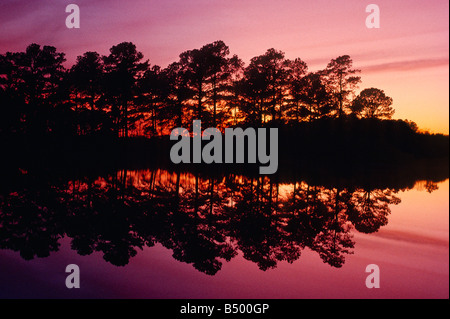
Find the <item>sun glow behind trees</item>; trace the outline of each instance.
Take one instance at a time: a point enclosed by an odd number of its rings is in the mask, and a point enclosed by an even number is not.
[[[205,126],[216,127],[223,132],[226,127],[234,126],[257,127],[268,123],[287,124],[326,118],[349,117],[389,119],[394,112],[378,111],[385,106],[384,100],[392,101],[379,89],[364,90],[355,98],[361,78],[353,74],[360,72],[353,68],[351,56],[345,55],[332,59],[325,69],[308,73],[308,66],[301,58],[287,59],[282,51],[270,49],[263,54],[252,58],[247,67],[237,55],[231,55],[228,46],[222,41],[215,41],[200,48],[186,51],[180,54],[179,60],[164,68],[151,64],[131,41],[112,46],[108,55],[103,56],[95,52],[87,52],[77,58],[76,63],[69,69],[64,68],[65,55],[50,46],[30,45],[25,52],[8,53],[0,55],[1,91],[5,104],[11,106],[3,119],[11,124],[10,130],[16,132],[27,130],[30,118],[44,121],[39,133],[53,130],[52,123],[48,121],[49,113],[55,114],[54,125],[61,124],[65,130],[74,130],[77,135],[87,135],[100,132],[122,137],[167,135],[176,127],[190,127],[193,120],[201,120]],[[369,91],[374,94],[381,91],[385,99],[373,99],[368,113],[368,108],[360,105],[372,97],[367,95]]]

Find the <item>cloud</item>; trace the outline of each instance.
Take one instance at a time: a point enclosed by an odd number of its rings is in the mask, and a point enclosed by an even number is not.
[[[375,236],[383,238],[390,240],[407,242],[410,243],[415,244],[430,245],[440,247],[448,247],[448,241],[442,238],[437,237],[433,237],[426,234],[422,234],[409,231],[389,230],[384,229],[373,235]]]
[[[449,61],[448,57],[441,57],[443,58],[427,59],[421,59],[406,61],[401,61],[378,64],[361,67],[361,69],[364,73],[387,72],[409,71],[428,68],[445,66],[449,66]]]

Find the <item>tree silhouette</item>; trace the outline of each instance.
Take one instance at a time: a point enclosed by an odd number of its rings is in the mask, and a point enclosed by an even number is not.
[[[365,118],[370,118],[387,119],[391,119],[395,111],[391,106],[393,101],[390,97],[386,96],[383,90],[378,89],[374,88],[369,88],[363,90],[353,101],[351,107],[352,112],[360,117]]]
[[[123,42],[110,48],[110,55],[103,57],[105,68],[105,80],[106,88],[111,108],[111,114],[116,127],[116,133],[118,136],[121,129],[124,137],[128,138],[129,124],[129,112],[133,102],[137,88],[137,81],[149,67],[148,61],[140,62],[143,58],[143,54],[136,50],[136,46],[130,42]]]
[[[367,188],[350,185],[344,187],[337,183],[337,187],[309,184],[297,178],[288,185],[284,184],[286,195],[280,196],[278,180],[273,178],[228,174],[221,177],[153,169],[136,171],[119,170],[102,175],[82,176],[72,180],[61,177],[44,179],[36,172],[25,175],[25,181],[0,190],[0,247],[20,252],[23,258],[47,257],[51,252],[59,251],[59,240],[64,237],[71,238],[71,247],[81,255],[89,255],[95,252],[101,252],[105,261],[117,266],[125,266],[144,246],[151,247],[158,243],[171,250],[176,260],[191,264],[197,270],[209,275],[214,275],[223,267],[223,261],[229,261],[241,251],[245,259],[257,264],[260,269],[265,271],[277,267],[278,263],[285,261],[291,263],[299,259],[303,250],[307,247],[318,254],[324,262],[333,267],[343,267],[346,255],[351,254],[355,243],[352,238],[352,231],[368,233],[376,231],[387,224],[391,206],[400,203],[394,188]]]
[[[168,106],[165,107],[164,100],[166,98],[168,87],[167,79],[159,66],[153,66],[145,71],[144,75],[140,79],[138,83],[138,93],[135,102],[136,107],[134,111],[132,123],[137,126],[142,124],[144,131],[151,136],[155,136],[158,135],[158,128],[161,127],[160,123],[164,123],[165,118],[163,115],[164,111],[170,110]]]
[[[207,87],[210,87],[209,94],[209,98],[212,102],[213,112],[212,127],[217,127],[217,110],[219,101],[223,99],[223,93],[228,89],[228,82],[231,76],[231,71],[232,71],[230,59],[227,57],[230,53],[228,46],[227,47],[223,41],[217,41],[201,48],[204,55],[205,62],[208,66],[208,75],[206,82]],[[235,60],[238,57],[234,57]]]
[[[286,111],[288,119],[294,118],[298,123],[302,117],[304,118],[303,98],[304,94],[304,80],[308,68],[306,63],[298,58],[293,61],[289,61],[289,77],[288,84],[290,99],[290,103],[289,103]]]
[[[43,104],[44,100],[50,100],[55,93],[58,86],[62,79],[65,70],[62,64],[65,60],[65,54],[56,51],[56,48],[51,46],[43,46],[42,48],[37,44],[32,44],[26,48],[26,51],[18,56],[19,74],[21,80],[19,85],[26,99],[30,104],[35,105]]]
[[[229,86],[229,82],[233,68],[236,63],[238,58],[235,56],[231,58],[228,57],[230,53],[228,46],[222,41],[216,41],[197,49],[186,51],[181,54],[179,63],[187,80],[186,83],[191,91],[196,102],[196,108],[195,117],[205,122],[209,125],[217,126],[218,106]],[[211,110],[207,110],[207,106],[211,106]]]
[[[188,83],[189,79],[185,74],[184,66],[180,63],[176,62],[171,64],[163,70],[160,79],[163,83],[162,86],[163,90],[162,94],[162,98],[165,104],[164,110],[167,123],[170,123],[170,128],[183,127],[185,121],[192,117],[187,115],[189,108],[189,102],[193,95],[193,91],[189,88]]]
[[[6,103],[17,106],[19,114],[13,111],[9,116],[13,116],[17,120],[18,116],[21,123],[26,123],[26,125],[16,123],[15,131],[19,130],[27,134],[36,136],[42,136],[55,129],[57,125],[64,120],[62,114],[58,114],[58,110],[56,108],[61,102],[58,95],[58,90],[63,78],[65,70],[62,64],[65,60],[64,53],[57,52],[55,47],[49,46],[41,46],[37,44],[32,44],[27,47],[25,52],[11,53],[7,53],[3,55],[0,61],[2,65],[0,69],[2,75],[0,84],[2,88],[3,94],[2,98]],[[57,114],[61,116],[58,123]]]
[[[229,126],[270,124],[281,127],[287,124],[296,126],[305,121],[313,122],[324,118],[341,117],[351,111],[355,117],[387,120],[393,117],[392,99],[386,96],[382,90],[373,88],[363,90],[354,100],[355,89],[362,79],[356,75],[360,71],[352,68],[353,60],[346,54],[330,61],[325,69],[317,72],[307,73],[307,64],[299,58],[292,60],[285,58],[284,52],[271,48],[261,55],[252,58],[246,67],[237,55],[230,56],[229,47],[222,41],[216,41],[180,54],[179,61],[162,68],[156,65],[152,67],[132,42],[123,42],[111,47],[109,55],[101,56],[96,52],[85,52],[68,71],[64,67],[65,55],[52,47],[32,44],[23,52],[8,52],[0,55],[0,95],[1,107],[0,132],[26,135],[31,139],[53,136],[66,137],[86,136],[103,134],[105,139],[115,140],[113,134],[117,137],[142,136],[151,137],[167,135],[176,127],[185,126],[195,119],[204,120],[204,126],[215,126],[221,129]],[[410,121],[406,121],[415,132],[419,134],[418,126]]]
[[[277,117],[280,119],[283,112],[283,105],[287,98],[288,91],[286,86],[289,72],[290,61],[286,60],[284,52],[278,51],[272,48],[268,50],[265,54],[252,58],[249,65],[245,69],[241,86],[245,102],[242,109],[248,118],[250,123],[261,124],[269,120],[275,121]]]
[[[294,82],[295,99],[297,103],[297,108],[294,110],[297,117],[299,116],[304,118],[308,117],[310,122],[312,121],[329,115],[332,109],[330,94],[327,91],[326,87],[323,83],[322,77],[320,73],[310,73],[297,82]],[[299,109],[299,105],[305,106]]]
[[[327,211],[324,211],[324,223],[322,228],[312,244],[312,250],[316,251],[324,262],[334,267],[338,268],[342,267],[345,262],[345,255],[354,253],[350,250],[354,247],[353,237],[350,233],[351,227],[346,217],[347,205],[350,193],[345,189],[340,189],[339,187],[336,189],[324,190],[321,195],[323,202],[327,207]]]
[[[253,58],[247,67],[237,56],[232,56],[224,42],[216,41],[200,48],[182,53],[178,61],[164,68],[149,65],[133,43],[124,42],[112,47],[107,57],[95,52],[85,52],[68,71],[63,67],[64,55],[51,46],[29,45],[24,52],[8,52],[0,56],[0,147],[5,152],[0,191],[0,247],[20,252],[22,258],[44,257],[59,249],[59,240],[64,237],[71,238],[71,247],[83,256],[99,251],[106,262],[123,267],[145,246],[150,247],[158,243],[171,250],[175,259],[189,264],[205,274],[213,275],[240,252],[263,271],[275,268],[281,261],[292,262],[298,260],[306,247],[319,254],[324,262],[334,267],[342,267],[354,244],[352,231],[371,233],[387,224],[391,205],[399,204],[396,189],[409,188],[418,180],[427,180],[425,187],[428,192],[436,190],[438,181],[448,177],[448,168],[435,167],[435,163],[448,158],[448,136],[420,134],[414,122],[389,120],[393,115],[392,100],[381,90],[373,88],[364,90],[350,103],[355,89],[360,80],[349,56],[343,56],[331,61],[323,72],[307,73],[307,64],[300,59],[288,60],[283,52],[273,49]],[[163,158],[171,144],[164,138],[130,139],[125,143],[115,137],[168,135],[174,127],[187,126],[195,117],[220,128],[232,125],[277,126],[280,130],[280,171],[270,178],[254,175],[254,166],[174,166]],[[280,189],[290,189],[285,196],[280,195]],[[350,107],[354,116],[344,116]],[[367,183],[365,178],[377,180],[374,184]],[[372,164],[381,169],[372,172]],[[419,164],[410,159],[419,158]]]
[[[364,233],[372,233],[378,231],[381,227],[386,225],[388,221],[387,217],[391,211],[388,205],[396,205],[400,203],[400,199],[394,195],[395,191],[390,189],[381,190],[356,190],[352,195],[351,204],[347,214],[357,230]]]
[[[324,77],[328,92],[331,94],[333,103],[338,117],[340,117],[346,114],[346,110],[349,106],[356,87],[361,81],[361,77],[352,75],[360,72],[360,70],[354,69],[352,67],[353,62],[349,55],[344,55],[331,60],[325,69],[321,72]]]
[[[26,101],[19,86],[21,80],[19,72],[19,59],[20,53],[15,53],[7,52],[6,54],[0,55],[0,114],[1,112],[0,121],[0,133],[15,133],[13,134],[23,133],[25,130],[24,124],[22,120],[28,111]]]
[[[82,56],[78,56],[76,63],[69,71],[67,77],[72,95],[71,102],[73,102],[75,114],[79,119],[78,128],[77,130],[79,135],[90,134],[105,128],[110,128],[109,119],[105,114],[103,98],[103,94],[104,66],[103,61],[97,52],[85,52]]]

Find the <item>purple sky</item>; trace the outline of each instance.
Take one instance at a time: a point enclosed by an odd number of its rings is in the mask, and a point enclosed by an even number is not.
[[[77,57],[87,51],[95,51],[106,55],[110,47],[124,41],[134,42],[152,64],[157,64],[163,67],[176,60],[181,52],[199,47],[216,40],[223,40],[234,54],[238,54],[245,62],[273,47],[286,53],[287,58],[301,57],[313,71],[325,67],[329,60],[343,54],[351,55],[355,67],[362,69],[362,82],[360,89],[375,87],[382,89],[394,99],[395,118],[409,119],[418,123],[421,128],[437,132],[448,133],[449,99],[448,81],[449,73],[449,7],[448,0],[382,0],[378,1],[344,0],[319,0],[315,1],[289,0],[268,1],[264,0],[160,0],[98,1],[76,0],[42,0],[36,1],[14,0],[1,0],[0,5],[0,54],[9,51],[22,51],[31,43],[54,46],[67,54],[67,66],[71,65]],[[81,13],[81,29],[67,29],[65,25],[66,16],[65,7],[71,3],[79,5]],[[381,12],[381,29],[368,29],[365,25],[366,16],[365,7],[372,3],[378,4]]]

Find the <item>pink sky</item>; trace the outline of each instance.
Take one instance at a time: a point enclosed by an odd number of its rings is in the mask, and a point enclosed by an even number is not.
[[[107,55],[109,47],[124,41],[134,42],[150,62],[164,67],[176,60],[181,52],[199,47],[216,40],[223,40],[234,54],[238,54],[245,62],[272,47],[285,52],[288,59],[299,57],[306,61],[312,71],[324,68],[329,60],[343,54],[351,55],[355,67],[362,69],[362,82],[360,89],[375,87],[382,89],[394,99],[395,118],[414,120],[422,129],[449,134],[449,128],[449,12],[449,0],[381,0],[377,1],[345,0],[320,0],[316,1],[286,0],[271,1],[263,0],[164,0],[97,1],[77,0],[44,0],[36,1],[14,0],[3,0],[0,4],[0,54],[9,51],[22,51],[30,44],[52,45],[67,54],[67,66],[71,65],[77,57],[87,51],[95,51]],[[80,6],[81,13],[81,29],[67,29],[65,25],[66,16],[65,7],[72,2]],[[365,27],[366,5],[376,3],[381,11],[381,29],[369,29]]]

